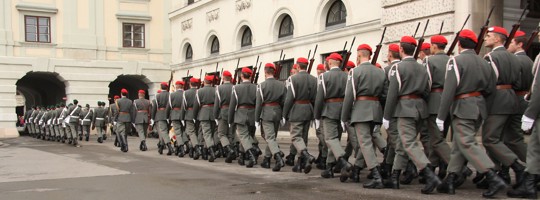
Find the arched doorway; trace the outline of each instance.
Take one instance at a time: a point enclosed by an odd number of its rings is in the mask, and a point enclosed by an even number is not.
[[[128,96],[129,99],[133,100],[138,98],[138,90],[142,90],[141,89],[145,91],[145,98],[147,99],[149,98],[148,89],[148,84],[146,84],[150,81],[143,75],[122,75],[118,76],[116,80],[115,80],[109,84],[109,93],[108,97],[112,104],[112,100],[115,95],[120,95],[120,92],[122,88],[123,88],[127,89],[129,93]]]
[[[51,105],[55,105],[63,101],[63,98],[66,97],[66,86],[62,80],[63,80],[57,73],[49,72],[28,72],[25,76],[18,80],[16,84],[17,95],[22,95],[24,100],[25,101],[17,104],[24,104],[16,106],[25,106],[27,111],[31,106],[37,105],[46,106]]]

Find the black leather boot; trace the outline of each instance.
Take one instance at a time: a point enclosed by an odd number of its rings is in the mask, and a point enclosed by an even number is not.
[[[380,173],[381,171],[381,177],[384,179],[388,179],[390,178],[392,173],[392,169],[393,165],[384,163],[381,168]]]
[[[299,173],[302,172],[302,164],[304,163],[303,159],[304,161],[304,157],[303,156],[299,156],[297,161],[293,167],[292,166],[292,171],[295,172]]]
[[[421,171],[419,174],[419,183],[424,184],[426,184],[426,179],[424,175],[423,175]],[[433,166],[428,165],[428,166],[431,170],[431,171],[435,172],[435,169],[437,169]]]
[[[504,190],[507,186],[502,178],[499,177],[493,170],[489,170],[485,175],[489,185],[488,191],[485,192],[481,195],[486,198],[491,198],[495,196],[499,191]]]
[[[458,188],[459,187],[464,183],[467,178],[471,176],[473,172],[472,171],[469,167],[465,166],[463,166],[460,174],[456,174],[456,177],[454,183],[454,188]]]
[[[286,165],[290,166],[294,166],[295,155],[291,154],[290,154],[285,157],[286,159]]]
[[[245,164],[245,157],[246,153],[244,152],[239,152],[238,163],[240,166],[244,166]]]
[[[387,188],[399,189],[400,187],[400,180],[401,170],[393,170],[391,175],[390,179],[384,182],[384,187]]]
[[[326,163],[325,165],[326,161],[327,158],[325,157],[321,157],[321,160],[317,163],[316,168],[320,169],[321,170],[325,170],[326,168]]]
[[[313,162],[314,164],[315,158],[315,157],[310,154],[309,154],[307,150],[304,150],[301,152],[302,156],[303,157],[304,157],[302,165],[303,165],[304,173],[307,174],[311,171],[312,167]]]
[[[525,167],[522,165],[516,160],[510,167],[511,168],[512,168],[515,174],[516,181],[516,185],[520,185],[524,176],[525,171]],[[509,182],[506,184],[510,184],[510,182]]]
[[[226,153],[226,157],[225,162],[228,163],[232,163],[232,161],[236,158],[236,154],[234,150],[234,148],[233,148],[229,145],[224,148],[224,150]]]
[[[256,156],[257,152],[256,152],[257,150],[253,148],[252,148],[247,151],[247,158],[248,158],[246,163],[246,167],[248,168],[252,168],[255,165],[256,161]]]
[[[210,162],[214,162],[216,158],[215,151],[215,146],[212,146],[208,148],[208,161]]]
[[[167,145],[168,150],[167,155],[168,156],[172,155],[173,153],[174,155],[174,149],[171,144],[172,143],[168,142]]]
[[[426,181],[426,185],[424,187],[421,191],[423,194],[428,194],[432,193],[435,188],[437,188],[437,186],[441,184],[441,181],[437,175],[432,171],[430,166],[429,165],[423,169],[422,172],[423,175]]]
[[[266,155],[263,159],[263,161],[261,163],[261,167],[264,168],[269,169],[270,167],[270,163],[271,157],[266,157]]]
[[[440,193],[453,194],[451,195],[455,194],[455,190],[454,183],[457,177],[456,173],[450,173],[442,183],[437,187],[437,191]]]
[[[215,155],[216,153],[215,157],[218,158],[225,157],[226,154],[225,153],[223,146],[222,147],[221,143],[219,143],[214,147],[216,147],[215,150]]]
[[[193,158],[194,160],[198,160],[202,154],[202,146],[200,145],[196,145],[193,150],[194,151]]]
[[[341,182],[345,182],[351,175],[351,173],[353,165],[347,161],[344,157],[341,157],[337,159],[339,160],[338,161],[337,165],[340,169],[341,167],[340,174],[340,180]]]
[[[120,147],[120,146],[118,142],[118,137],[119,136],[115,137],[114,144],[115,147]],[[158,145],[159,145],[159,144],[158,143]]]
[[[142,147],[141,151],[147,151],[148,149],[146,143],[146,141],[144,140],[142,141],[141,142]]]
[[[379,171],[379,167],[378,166],[372,169],[371,170],[372,178],[369,182],[364,184],[363,187],[365,188],[376,189],[380,189],[384,188],[383,182],[382,181],[382,177]]]
[[[359,183],[360,181],[360,172],[362,169],[361,167],[354,165],[352,169],[350,177],[351,181],[355,183]]]
[[[158,144],[158,152],[161,156],[163,153],[164,147],[164,143],[163,145],[162,141],[159,141]]]
[[[86,134],[85,139],[85,141],[89,141],[89,134]]]
[[[180,158],[183,158],[185,155],[185,151],[184,146],[186,145],[180,144],[178,147],[176,152],[174,152],[178,154],[176,155]]]
[[[203,148],[202,151],[202,159],[204,160],[208,160],[208,148]],[[202,144],[201,147],[203,147]]]
[[[186,149],[188,150],[186,150],[190,158],[193,158],[194,156],[195,148],[192,146],[187,142],[186,145]]]
[[[326,165],[326,169],[325,170],[321,172],[321,177],[324,178],[334,178],[334,174],[333,169],[335,167],[335,163],[330,163]]]
[[[525,173],[523,179],[522,183],[515,189],[511,190],[507,192],[507,196],[513,198],[519,198],[536,199],[538,198],[536,184],[535,175],[527,173]]]
[[[439,167],[438,176],[440,179],[444,179],[447,175],[447,170],[448,164],[445,162],[441,160],[439,163]]]
[[[273,166],[272,171],[276,172],[281,170],[285,165],[284,160],[282,158],[282,153],[280,152],[275,154],[274,153],[274,158],[276,162],[274,168]]]
[[[403,172],[403,178],[400,183],[406,185],[410,184],[418,175],[418,173],[416,167],[413,162],[409,160],[407,165],[406,170],[407,171]]]
[[[498,172],[497,174],[504,180],[506,184],[510,184],[511,183],[511,179],[509,171],[511,167],[501,166],[501,168]]]
[[[103,143],[103,141],[102,137],[98,137],[97,142],[99,143]]]
[[[477,171],[475,176],[472,180],[474,184],[477,184],[485,178],[485,174],[484,173],[480,173]]]

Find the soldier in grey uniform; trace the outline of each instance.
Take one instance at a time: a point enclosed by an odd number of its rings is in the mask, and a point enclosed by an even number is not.
[[[33,124],[36,135],[36,138],[39,139],[41,138],[41,129],[39,125],[39,120],[42,116],[43,113],[41,109],[41,106],[37,105],[39,106],[36,106],[35,116],[33,116]]]
[[[384,114],[383,125],[385,128],[389,128],[389,120],[393,117],[397,118],[398,131],[400,142],[397,143],[396,154],[391,180],[393,188],[399,189],[399,175],[406,166],[408,161],[407,155],[411,158],[417,168],[422,172],[426,181],[426,185],[421,191],[425,194],[431,193],[441,182],[440,180],[429,167],[430,163],[425,154],[420,148],[416,141],[420,127],[423,125],[423,121],[428,117],[428,112],[427,105],[423,98],[426,98],[430,90],[428,75],[426,69],[411,56],[414,52],[417,44],[415,39],[410,36],[403,36],[400,42],[400,53],[403,60],[391,69],[387,97]],[[403,151],[399,150],[403,146]]]
[[[116,126],[117,120],[116,122],[116,117],[118,114],[118,110],[116,105],[115,105],[117,100],[121,97],[117,95],[116,95],[112,98],[114,99],[112,105],[110,102],[109,107],[109,113],[108,117],[111,129],[111,134],[115,134],[116,137],[115,138],[114,144],[116,147],[120,147],[118,140],[118,135],[116,132]]]
[[[98,137],[97,141],[100,143],[104,142],[103,141],[104,130],[105,131],[106,130],[106,126],[105,119],[107,114],[106,110],[107,111],[103,106],[106,104],[103,102],[97,101],[98,107],[94,109],[94,113],[92,121],[93,121],[93,125],[92,129],[98,128],[97,129]]]
[[[183,95],[184,91],[183,88],[185,83],[182,81],[176,81],[175,86],[176,92],[170,93],[170,97],[169,102],[171,109],[170,114],[170,118],[171,122],[176,138],[176,144],[177,144],[175,153],[179,157],[184,157],[186,151],[184,147],[188,147],[189,141],[184,131],[183,119],[181,118],[182,114],[182,109]]]
[[[118,110],[118,114],[116,118],[117,122],[116,124],[117,128],[116,130],[117,132],[120,147],[122,152],[128,152],[128,145],[126,133],[130,131],[132,123],[134,122],[135,118],[134,110],[132,101],[126,97],[129,92],[125,89],[121,89],[121,98],[117,100],[115,107],[116,106]]]
[[[77,136],[77,127],[79,124],[79,114],[81,111],[80,107],[78,107],[78,100],[74,99],[76,100],[73,100],[73,105],[70,106],[68,110],[69,116],[68,114],[69,120],[69,126],[71,135],[69,140],[73,142],[69,144],[72,144],[77,147],[80,147],[80,145],[78,145]]]
[[[196,78],[190,78],[190,89],[184,92],[183,95],[182,108],[182,112],[183,116],[181,116],[184,121],[186,127],[185,130],[190,140],[192,148],[189,155],[195,160],[198,160],[202,153],[202,147],[199,142],[197,134],[198,130],[198,122],[196,121],[196,117],[193,111],[193,107],[195,103],[196,99],[195,95],[198,87],[200,83],[200,80]]]
[[[243,160],[247,160],[246,167],[251,169],[257,162],[258,151],[254,145],[254,140],[252,134],[255,130],[255,107],[256,99],[255,94],[257,86],[251,82],[251,77],[253,73],[251,69],[244,67],[241,72],[241,76],[242,82],[232,88],[232,92],[230,104],[228,125],[236,124],[237,133],[241,142],[244,152],[240,152],[241,154],[239,160]],[[244,163],[239,161],[239,165]]]
[[[270,168],[270,162],[273,155],[276,162],[272,171],[280,171],[285,165],[283,158],[283,155],[276,140],[277,134],[282,116],[282,109],[286,93],[286,89],[283,83],[275,79],[274,75],[276,68],[273,63],[266,63],[264,69],[266,80],[258,86],[256,96],[256,107],[255,112],[256,126],[260,125],[262,133],[264,131],[264,138],[268,144],[265,150],[265,154],[263,162],[261,163],[261,167],[266,168]]]
[[[81,120],[82,130],[85,137],[85,141],[89,141],[90,132],[90,128],[92,124],[93,115],[94,115],[93,109],[90,109],[90,108],[89,104],[86,104],[85,108],[81,110],[79,117]]]
[[[532,128],[532,133],[529,141],[527,150],[526,167],[522,182],[515,190],[511,190],[507,192],[508,197],[519,198],[538,199],[536,185],[538,184],[540,177],[540,160],[540,122],[539,118],[540,106],[540,91],[540,72],[539,68],[540,64],[540,53],[536,58],[533,67],[535,75],[530,89],[530,93],[526,97],[529,102],[529,106],[522,117],[522,123],[521,127],[523,131],[530,131]]]
[[[329,150],[327,161],[327,169],[320,175],[323,177],[333,177],[332,173],[328,174],[335,167],[341,170],[342,177],[349,177],[352,166],[344,157],[345,156],[345,152],[340,144],[340,134],[338,130],[340,126],[344,128],[345,124],[341,120],[341,110],[345,93],[345,88],[347,80],[347,74],[340,69],[342,58],[338,53],[332,53],[327,59],[330,69],[319,77],[319,80],[316,99],[315,102],[314,113],[317,125],[321,119],[322,120],[326,142]]]
[[[232,74],[228,71],[223,71],[223,83],[216,88],[216,93],[214,103],[214,107],[213,111],[217,126],[217,133],[219,137],[221,143],[224,147],[226,159],[225,160],[226,163],[231,163],[237,156],[235,144],[231,144],[233,138],[235,134],[228,124],[228,119],[229,105],[231,97],[233,84],[231,82],[232,78]]]
[[[444,122],[449,115],[451,116],[451,128],[453,132],[453,145],[448,170],[449,173],[443,184],[436,189],[440,192],[454,194],[455,190],[454,184],[457,177],[461,176],[462,168],[467,160],[475,167],[478,172],[487,174],[487,178],[489,182],[489,190],[483,193],[483,197],[493,197],[498,191],[503,190],[506,186],[505,182],[492,170],[495,166],[486,153],[478,144],[475,138],[475,134],[479,128],[479,124],[487,117],[486,104],[483,96],[490,94],[495,88],[491,85],[490,80],[494,74],[487,63],[480,57],[476,55],[474,51],[477,41],[477,37],[471,30],[465,29],[460,32],[458,40],[459,42],[458,49],[460,54],[450,59],[446,68],[446,76],[440,105],[436,121],[439,131],[444,130]]]
[[[142,151],[146,151],[148,149],[146,143],[146,139],[148,128],[150,122],[150,118],[152,107],[151,102],[147,99],[145,99],[145,94],[147,93],[143,90],[139,90],[138,92],[138,96],[139,98],[133,101],[133,106],[135,117],[135,122],[134,120],[136,130],[137,130],[140,141],[139,149]]]
[[[29,136],[33,136],[34,134],[32,127],[31,128],[30,118],[34,110],[34,106],[33,106],[28,110],[26,111],[24,116],[25,124],[27,130],[29,134]]]
[[[318,146],[319,153],[316,159],[316,166],[318,169],[325,170],[326,168],[326,161],[328,152],[328,148],[324,139],[324,135],[322,127],[320,123],[319,126],[316,130],[316,135],[319,141]],[[317,78],[326,71],[326,67],[325,64],[318,64],[317,67]]]
[[[26,124],[32,137],[37,137],[37,133],[34,126],[33,121],[36,115],[37,115],[37,111],[36,106],[32,106],[32,108],[31,110],[26,113],[28,113],[27,117]]]
[[[55,131],[56,133],[56,141],[58,142],[62,141],[63,134],[63,130],[61,121],[62,117],[62,112],[64,107],[63,107],[61,103],[57,104],[57,109],[55,110],[56,112],[56,116],[53,122]]]
[[[341,112],[341,121],[348,122],[354,127],[358,142],[363,158],[371,172],[373,179],[369,182],[364,184],[364,188],[374,188],[379,189],[383,188],[382,178],[379,171],[379,164],[376,158],[375,150],[373,142],[373,130],[376,123],[381,123],[382,117],[382,107],[379,100],[384,97],[383,91],[386,80],[384,70],[376,67],[369,62],[372,51],[371,47],[366,44],[361,44],[357,49],[357,59],[358,67],[349,72],[343,105]]]
[[[491,81],[491,85],[496,88],[493,94],[488,95],[486,99],[488,115],[483,125],[482,132],[482,142],[491,159],[495,162],[496,167],[501,165],[501,169],[499,172],[499,176],[503,177],[507,184],[510,184],[510,177],[508,168],[512,168],[516,175],[516,182],[519,183],[525,167],[518,162],[518,157],[503,141],[503,137],[520,144],[515,145],[525,145],[523,141],[523,136],[517,128],[512,127],[520,127],[519,103],[515,94],[514,89],[521,87],[520,78],[521,67],[519,61],[516,56],[508,52],[503,45],[509,35],[503,27],[490,27],[485,38],[485,46],[493,50],[483,57],[491,66],[495,76]]]
[[[168,83],[162,81],[161,86],[162,92],[156,95],[155,97],[157,105],[152,106],[152,124],[156,122],[157,126],[159,135],[159,142],[160,144],[158,149],[158,153],[162,155],[165,145],[168,149],[167,155],[171,156],[174,152],[169,135],[169,126],[168,124],[170,112],[169,97],[168,87]]]
[[[214,140],[215,120],[213,112],[215,99],[215,89],[212,84],[215,77],[212,75],[206,75],[205,78],[203,87],[196,91],[195,98],[196,101],[193,107],[193,111],[195,116],[197,116],[197,120],[201,122],[200,123],[205,144],[205,148],[204,152],[209,152],[208,162],[214,162],[215,158],[215,145]]]

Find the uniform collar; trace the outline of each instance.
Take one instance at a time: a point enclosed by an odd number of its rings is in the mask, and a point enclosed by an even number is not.
[[[403,60],[401,61],[406,60],[414,60],[414,57],[412,56],[407,56],[401,59]]]
[[[524,50],[521,50],[514,53],[516,55],[522,55],[526,54]]]
[[[461,51],[460,54],[471,54],[475,53],[473,49],[465,49]]]
[[[502,45],[495,47],[491,50],[493,51],[506,50],[506,48]]]

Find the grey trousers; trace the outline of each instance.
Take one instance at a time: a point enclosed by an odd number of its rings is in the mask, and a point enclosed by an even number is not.
[[[169,134],[167,121],[157,121],[156,124],[157,122],[158,131],[160,140],[165,144],[170,143],[171,140],[170,139]],[[118,133],[118,130],[117,131]]]
[[[83,125],[82,127],[83,135],[88,136],[90,135],[90,125]]]
[[[105,133],[104,134],[105,130],[105,127],[100,127],[96,126],[96,131],[98,135],[98,137],[103,138],[103,136]]]
[[[262,128],[265,134],[265,139],[267,143],[268,144],[265,152],[265,156],[270,156],[270,157],[281,151],[279,147],[277,140],[276,142],[277,133],[279,126],[280,121],[274,122],[276,121],[262,121]]]
[[[362,154],[368,169],[372,169],[378,166],[379,164],[377,160],[373,141],[373,127],[374,127],[373,123],[369,122],[363,122],[359,123],[354,123],[354,127],[360,146],[361,154]]]
[[[522,115],[511,115],[509,118],[507,123],[504,128],[503,133],[502,139],[504,143],[522,162],[526,162],[527,152],[527,145],[524,141],[524,136],[523,132],[521,128],[521,121]]]
[[[70,122],[69,124],[71,135],[72,138],[76,140],[78,136],[77,127],[78,125],[79,127],[79,124],[75,122]]]
[[[135,125],[136,130],[137,130],[140,141],[142,141],[146,140],[146,137],[149,124],[147,123],[140,123]]]
[[[177,144],[181,145],[188,141],[187,135],[186,135],[185,131],[182,130],[182,126],[181,121],[173,120],[172,123],[172,127],[173,127],[176,138]]]
[[[540,160],[540,120],[536,119],[533,126],[532,131],[532,133],[529,139],[529,142],[527,150],[527,160],[526,167],[525,171],[531,174],[540,175],[540,164],[539,166]]]
[[[325,140],[329,150],[327,159],[327,163],[331,163],[343,156],[344,156],[345,152],[342,147],[340,143],[341,134],[340,133],[337,126],[341,126],[341,124],[340,120],[336,120],[327,118],[326,117],[321,120],[322,121],[324,128]]]
[[[316,135],[319,141],[318,145],[318,149],[322,157],[326,158],[328,153],[328,148],[325,141],[324,137],[323,127],[322,123],[318,126],[320,127],[316,129]]]
[[[199,145],[199,141],[197,136],[197,132],[195,124],[192,120],[185,120],[186,129],[185,130],[189,138],[192,145],[192,146],[196,146]]]
[[[374,145],[380,150],[388,146],[388,145],[387,141],[383,138],[380,131],[381,127],[381,125],[375,125],[373,129],[373,135],[372,133],[373,141]]]
[[[388,149],[388,153],[385,162],[387,164],[393,164],[395,159],[397,148],[397,144],[400,143],[398,137],[399,134],[397,128],[397,119],[392,117],[389,121],[389,126],[387,130],[387,137]]]
[[[217,127],[217,134],[222,145],[223,146],[230,146],[231,142],[233,142],[233,139],[235,136],[234,132],[230,131],[232,130],[228,125],[228,121],[225,119],[218,119],[219,123]]]
[[[355,158],[354,165],[355,165],[363,169],[364,168],[366,168],[366,163],[364,159],[364,157],[361,151],[360,146],[361,144],[357,134],[357,132],[354,126],[346,124],[346,128],[349,141],[350,142],[355,156],[353,157]]]
[[[247,125],[240,124],[236,124],[236,130],[241,144],[244,150],[248,150],[252,148],[253,146],[254,141],[250,133],[250,127]]]
[[[517,155],[507,146],[503,142],[504,135],[509,134],[516,134],[511,132],[505,132],[503,131],[507,125],[510,121],[512,115],[488,115],[488,116],[484,123],[482,130],[482,142],[489,156],[494,162],[499,163],[499,162],[505,166],[509,166],[513,163],[518,159]]]
[[[396,153],[396,157],[394,161],[394,169],[399,169],[403,170],[406,166],[408,161],[408,156],[419,170],[423,169],[430,163],[426,155],[419,146],[417,141],[418,131],[423,124],[423,119],[415,118],[397,118],[398,125],[398,129],[399,137],[400,142],[397,144]]]
[[[434,164],[441,159],[446,163],[448,163],[450,159],[450,154],[451,150],[449,145],[446,141],[446,138],[443,137],[443,132],[439,131],[438,127],[436,123],[437,115],[430,115],[430,116],[427,121],[427,127],[431,135],[430,135],[429,139],[430,147],[430,153],[429,158],[430,162]],[[440,159],[435,159],[435,157],[439,158]]]
[[[204,138],[204,140],[206,147],[210,147],[214,146],[214,132],[215,122],[212,120],[203,120],[205,121],[200,121],[200,125],[202,130],[202,134]]]
[[[307,141],[307,135],[305,135],[305,129],[309,129],[310,121],[304,121],[302,122],[290,122],[290,135],[292,142],[292,147],[293,145],[295,151],[293,153],[293,149],[291,146],[291,154],[296,155],[297,153],[302,151],[306,149]]]

